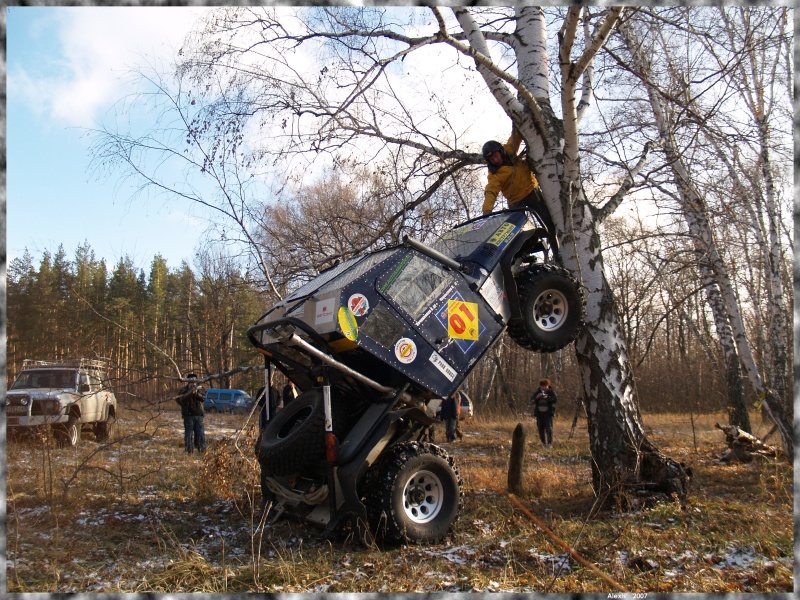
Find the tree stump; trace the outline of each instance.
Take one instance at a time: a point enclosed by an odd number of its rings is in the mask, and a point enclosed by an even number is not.
[[[518,423],[513,433],[507,483],[509,491],[516,494],[520,494],[522,489],[523,479],[522,475],[524,463],[526,436],[525,430],[522,423]]]

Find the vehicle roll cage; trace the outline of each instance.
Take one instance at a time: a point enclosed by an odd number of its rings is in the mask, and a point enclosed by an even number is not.
[[[303,321],[292,317],[285,317],[268,323],[252,325],[247,331],[248,338],[255,347],[263,351],[267,360],[277,366],[284,373],[287,367],[305,372],[309,379],[313,379],[310,368],[300,363],[281,350],[284,345],[295,349],[312,359],[316,367],[329,367],[385,396],[399,395],[401,399],[409,403],[414,402],[407,392],[384,385],[342,363],[332,355],[328,343]],[[259,333],[268,335],[276,340],[271,343],[264,343],[255,336]],[[298,333],[298,328],[321,347],[302,338]]]

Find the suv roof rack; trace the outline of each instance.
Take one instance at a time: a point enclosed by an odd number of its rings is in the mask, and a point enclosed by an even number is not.
[[[78,359],[44,360],[23,359],[22,369],[47,368],[57,367],[72,368],[78,368],[91,370],[106,371],[108,367],[108,363],[107,359],[93,359],[82,358]]]

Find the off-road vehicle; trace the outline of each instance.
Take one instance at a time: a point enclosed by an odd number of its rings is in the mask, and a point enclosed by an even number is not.
[[[64,446],[77,446],[83,430],[91,430],[99,441],[106,441],[112,436],[117,410],[117,401],[107,382],[107,366],[104,360],[84,359],[53,361],[40,361],[25,359],[21,371],[6,394],[5,407],[8,431],[12,435],[30,431],[35,427],[50,426],[58,441]]]
[[[322,273],[277,303],[248,330],[249,339],[264,356],[268,375],[276,368],[296,384],[302,393],[273,417],[265,427],[256,446],[264,498],[277,510],[295,513],[334,532],[347,523],[366,541],[427,543],[439,541],[449,533],[461,507],[461,478],[451,456],[439,446],[423,441],[433,419],[425,412],[426,403],[453,393],[505,329],[516,342],[535,352],[556,351],[573,341],[583,320],[583,296],[574,278],[554,261],[554,248],[549,247],[547,231],[533,211],[506,210],[467,221],[428,246],[406,236],[402,244],[349,260]]]

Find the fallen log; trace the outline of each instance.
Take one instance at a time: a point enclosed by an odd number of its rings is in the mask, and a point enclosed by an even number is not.
[[[722,425],[716,422],[714,426],[724,432],[728,448],[720,458],[720,462],[730,462],[734,460],[741,462],[751,462],[755,456],[772,457],[774,458],[779,456],[779,450],[775,447],[766,444],[751,434],[738,428],[736,425]]]

